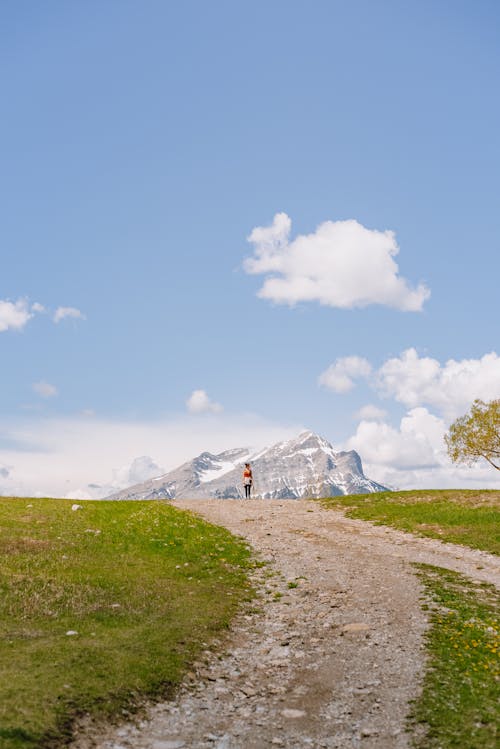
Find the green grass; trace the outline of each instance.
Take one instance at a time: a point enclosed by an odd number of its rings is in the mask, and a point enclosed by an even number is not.
[[[390,526],[419,535],[438,538],[444,541],[465,545],[500,555],[500,491],[472,490],[420,490],[418,491],[390,492],[336,497],[320,500],[324,506],[332,508],[345,508],[349,517],[373,521],[378,524]]]
[[[431,626],[427,634],[429,661],[421,696],[414,704],[409,727],[415,737],[413,742],[416,749],[497,749],[500,744],[500,595],[494,587],[485,583],[476,583],[452,571],[425,565],[416,565],[430,604]],[[421,724],[422,730],[415,730],[415,724]]]
[[[131,709],[145,697],[165,696],[173,691],[189,664],[217,632],[226,627],[243,599],[252,598],[246,572],[252,564],[248,547],[225,530],[209,525],[162,502],[82,502],[82,509],[71,511],[71,501],[44,499],[1,499],[0,504],[0,746],[4,749],[29,749],[58,746],[69,737],[73,718],[85,711],[105,717]]]

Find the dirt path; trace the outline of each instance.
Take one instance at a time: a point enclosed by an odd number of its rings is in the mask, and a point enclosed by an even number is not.
[[[206,659],[186,681],[175,700],[152,707],[140,725],[127,724],[98,735],[88,731],[73,745],[73,749],[181,749],[262,749],[266,747],[402,749],[410,745],[404,726],[410,700],[417,695],[424,664],[422,637],[427,624],[419,605],[420,587],[410,562],[424,562],[457,570],[474,578],[500,585],[499,560],[487,554],[345,518],[340,512],[323,510],[317,503],[305,501],[276,501],[200,500],[176,502],[178,508],[195,510],[208,520],[245,537],[269,564],[261,574],[262,612],[238,616],[222,653],[205,652]]]

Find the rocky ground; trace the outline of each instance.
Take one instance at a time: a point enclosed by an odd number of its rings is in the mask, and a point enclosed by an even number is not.
[[[176,502],[177,507],[194,511],[246,538],[268,564],[255,574],[261,597],[256,611],[239,614],[226,640],[205,652],[203,661],[196,665],[173,701],[151,706],[141,721],[113,727],[83,726],[71,749],[262,749],[266,747],[323,748],[402,749],[410,745],[405,723],[410,701],[417,695],[424,664],[423,637],[427,622],[419,604],[421,590],[411,562],[424,562],[459,571],[475,579],[500,584],[499,560],[484,553],[345,518],[340,512],[322,509],[318,503],[306,501],[200,500]]]

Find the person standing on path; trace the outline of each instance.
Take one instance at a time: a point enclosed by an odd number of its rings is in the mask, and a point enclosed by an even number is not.
[[[245,463],[245,467],[243,473],[243,483],[245,491],[245,499],[250,498],[251,494],[251,489],[253,481],[252,471],[249,463]]]

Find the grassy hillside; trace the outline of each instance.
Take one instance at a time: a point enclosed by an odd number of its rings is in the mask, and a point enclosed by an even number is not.
[[[72,502],[64,500],[33,500],[0,498],[0,746],[4,749],[15,749],[57,745],[68,733],[73,715],[83,711],[105,714],[120,713],[141,696],[167,694],[180,680],[188,664],[217,631],[227,626],[240,601],[251,596],[245,570],[250,565],[248,548],[224,530],[209,525],[162,502],[81,502],[81,509],[72,510]]]
[[[431,537],[480,549],[496,554],[500,554],[500,491],[490,490],[416,490],[400,492],[385,492],[370,494],[335,497],[321,500],[324,506],[334,508],[346,508],[348,516],[391,526],[420,535]]]

